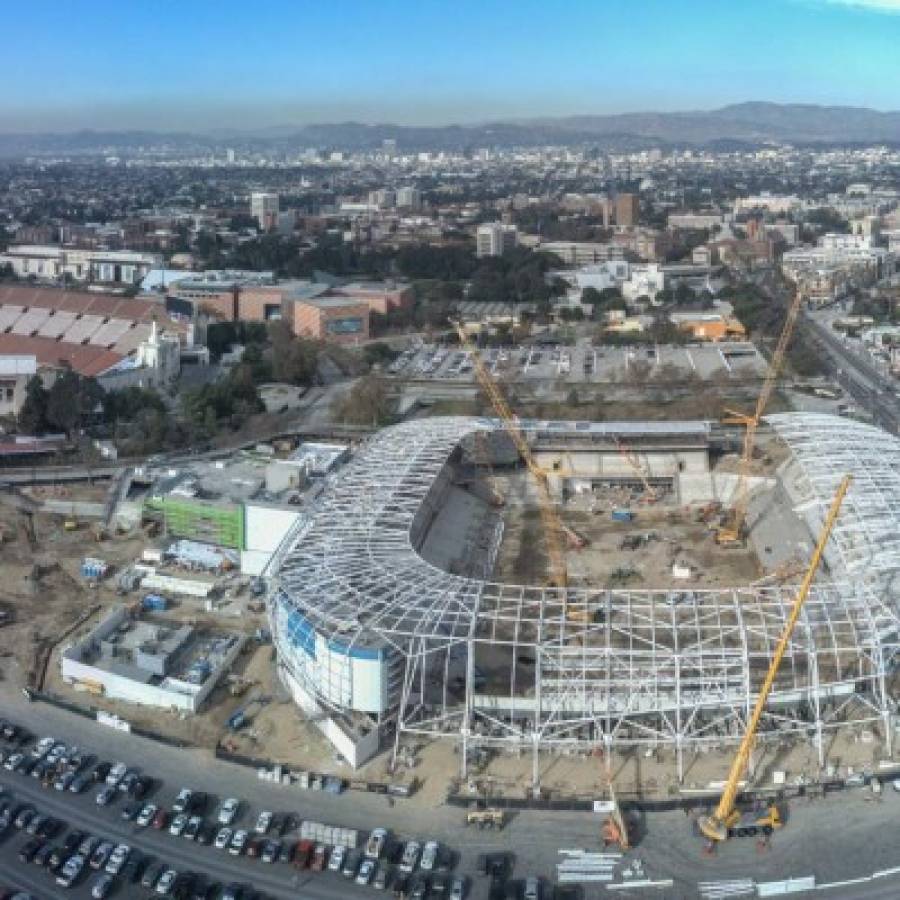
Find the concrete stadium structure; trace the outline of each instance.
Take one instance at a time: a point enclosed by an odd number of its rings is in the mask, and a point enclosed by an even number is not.
[[[473,432],[499,432],[501,423],[493,419],[453,417],[411,421],[380,431],[364,444],[345,468],[330,476],[318,506],[295,526],[273,559],[270,616],[282,680],[352,765],[364,763],[391,734],[396,752],[405,734],[459,741],[462,776],[474,747],[533,752],[536,784],[540,751],[651,748],[670,749],[679,781],[684,779],[685,754],[738,741],[795,594],[790,584],[682,591],[578,586],[567,589],[506,584],[490,580],[493,561],[489,553],[484,578],[451,574],[425,560],[419,551],[446,489],[452,462]],[[789,459],[779,468],[778,479],[812,542],[843,474],[850,472],[854,480],[826,554],[829,573],[815,584],[782,666],[759,739],[790,738],[812,742],[823,765],[826,732],[863,723],[880,733],[890,753],[896,704],[889,685],[900,653],[900,619],[895,575],[900,569],[900,441],[876,428],[837,417],[791,413],[767,417],[768,426],[790,449]],[[546,441],[658,440],[661,435],[695,436],[709,427],[703,423],[603,423],[527,421],[522,426],[538,449]],[[508,690],[485,690],[478,660],[496,658],[509,668]]]

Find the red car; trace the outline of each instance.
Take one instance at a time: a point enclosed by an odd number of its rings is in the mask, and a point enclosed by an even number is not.
[[[168,813],[163,809],[159,809],[152,820],[151,825],[154,829],[161,830],[167,826],[168,820]]]
[[[320,872],[324,870],[327,864],[328,856],[328,846],[322,843],[317,843],[315,846],[310,867],[314,871]]]

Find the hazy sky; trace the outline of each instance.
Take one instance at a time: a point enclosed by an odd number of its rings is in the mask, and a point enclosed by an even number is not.
[[[4,90],[0,99],[0,131],[71,130],[81,128],[206,129],[352,120],[417,124],[482,121],[494,118],[649,110],[704,109],[749,99],[861,105],[884,109],[900,108],[900,0],[472,0],[76,0],[26,0],[4,9]]]

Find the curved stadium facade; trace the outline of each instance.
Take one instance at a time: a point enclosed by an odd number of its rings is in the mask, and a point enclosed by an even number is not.
[[[411,421],[377,432],[327,484],[318,504],[286,539],[274,561],[270,617],[282,680],[352,764],[364,763],[388,736],[418,735],[460,741],[464,773],[470,747],[524,750],[618,748],[669,746],[681,780],[685,753],[737,741],[788,614],[795,588],[779,583],[681,591],[580,586],[567,589],[510,584],[453,574],[426,561],[419,551],[447,490],[452,462],[475,432],[500,432],[500,422],[491,419],[455,417]],[[890,746],[896,702],[888,684],[900,650],[900,621],[894,578],[900,566],[900,441],[876,428],[833,416],[791,413],[767,417],[767,423],[785,443],[791,455],[778,477],[790,468],[792,509],[804,520],[811,546],[842,475],[855,477],[826,554],[829,576],[815,583],[778,676],[760,738],[792,736],[813,741],[822,760],[825,732],[862,723],[875,725]],[[615,441],[624,433],[632,442],[642,439],[637,423],[523,422],[531,440]],[[484,683],[477,661],[493,657],[508,661],[509,676],[502,688]],[[695,428],[709,429],[704,423],[647,423],[647,433]],[[483,570],[491,572],[495,545]]]

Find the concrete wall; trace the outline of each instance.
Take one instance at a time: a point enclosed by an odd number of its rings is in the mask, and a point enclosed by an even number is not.
[[[329,716],[316,700],[302,686],[285,667],[279,666],[279,675],[295,701],[308,716],[325,737],[354,769],[363,765],[378,752],[380,745],[380,734],[378,728],[374,726],[365,736],[353,732],[334,717]]]

